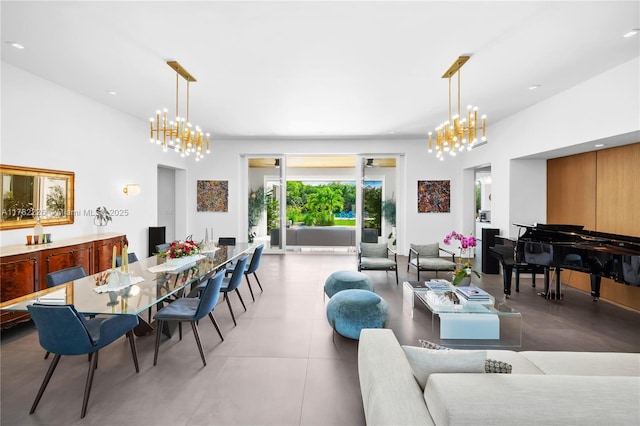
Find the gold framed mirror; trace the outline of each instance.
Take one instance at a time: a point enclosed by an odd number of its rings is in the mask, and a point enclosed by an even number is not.
[[[14,229],[34,227],[39,217],[43,226],[70,224],[74,223],[74,173],[72,172],[15,166],[0,164],[2,190],[1,205],[0,230]]]

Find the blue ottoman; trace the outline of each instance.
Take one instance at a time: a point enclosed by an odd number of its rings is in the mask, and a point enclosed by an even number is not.
[[[326,295],[330,298],[340,291],[348,289],[358,289],[367,290],[373,292],[374,290],[374,285],[370,278],[363,273],[356,271],[345,270],[343,271],[337,271],[333,273],[326,279],[324,289]]]
[[[389,314],[387,302],[378,295],[368,290],[354,289],[347,289],[337,293],[328,301],[326,314],[329,324],[341,335],[348,338],[358,340],[360,335],[360,331],[365,328],[384,328],[389,319]]]

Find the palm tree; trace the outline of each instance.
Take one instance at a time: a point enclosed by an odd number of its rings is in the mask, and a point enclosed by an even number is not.
[[[328,186],[318,186],[315,193],[309,194],[307,198],[307,203],[310,213],[314,215],[316,219],[316,223],[322,225],[332,225],[334,222],[334,212],[342,210],[344,204],[344,200],[340,192],[337,191]]]

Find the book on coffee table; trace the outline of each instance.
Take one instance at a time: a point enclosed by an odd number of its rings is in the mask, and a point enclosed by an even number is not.
[[[409,284],[412,288],[417,290],[422,289],[427,290],[429,289],[426,284],[426,281],[408,281]]]
[[[455,291],[467,300],[474,301],[485,301],[490,300],[490,295],[485,291],[475,286],[457,286]]]
[[[448,281],[444,280],[431,280],[426,282],[427,287],[431,290],[434,291],[446,291],[451,290],[451,285]]]

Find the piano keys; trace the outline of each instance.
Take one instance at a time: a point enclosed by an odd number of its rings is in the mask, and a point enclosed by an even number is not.
[[[543,266],[545,270],[545,289],[543,295],[548,298],[558,299],[562,298],[560,291],[560,273],[562,269],[573,270],[590,274],[591,296],[595,302],[600,296],[600,285],[602,277],[609,278],[616,282],[633,286],[640,286],[640,238],[628,236],[585,230],[579,225],[551,225],[547,224],[525,225],[513,224],[526,229],[524,233],[518,238],[517,250],[521,252],[523,261],[528,264]],[[553,268],[556,272],[555,277],[555,293],[549,291],[549,275],[548,271]]]

